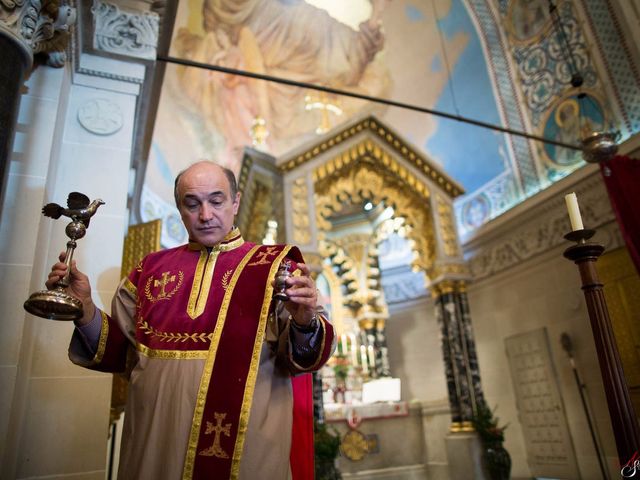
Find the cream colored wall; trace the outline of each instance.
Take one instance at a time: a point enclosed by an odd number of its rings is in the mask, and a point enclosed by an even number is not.
[[[601,475],[571,368],[568,359],[559,342],[560,334],[565,331],[572,338],[575,348],[575,358],[596,418],[601,440],[608,455],[613,475],[617,461],[615,444],[609,418],[593,337],[576,266],[562,257],[563,246],[507,273],[472,286],[469,295],[476,338],[482,380],[488,405],[497,407],[497,414],[502,422],[509,423],[505,446],[512,456],[514,477],[524,477],[529,475],[522,431],[518,418],[513,387],[504,341],[507,337],[543,327],[547,328],[552,356],[580,471],[583,479],[599,479]]]
[[[619,465],[592,333],[577,267],[561,255],[569,243],[561,237],[570,229],[563,198],[565,193],[575,190],[578,196],[586,228],[595,228],[599,231],[594,239],[609,248],[619,246],[621,241],[598,170],[589,165],[503,216],[501,223],[492,230],[482,232],[465,245],[472,266],[481,277],[470,285],[468,293],[482,382],[488,404],[496,409],[501,423],[508,423],[505,445],[513,460],[512,477],[517,478],[530,477],[522,429],[518,419],[514,390],[504,343],[507,337],[545,327],[548,331],[551,353],[581,476],[585,479],[600,479],[601,475],[585,416],[570,365],[559,341],[561,332],[567,332],[573,340],[576,361],[595,418],[601,444],[606,452],[608,467],[613,478],[619,478]],[[520,240],[521,249],[515,248]]]
[[[10,478],[17,449],[15,445],[19,438],[16,428],[27,407],[24,402],[19,402],[13,407],[17,387],[21,391],[24,383],[24,371],[31,367],[21,363],[22,347],[30,344],[33,330],[39,325],[27,319],[22,304],[32,289],[32,272],[37,269],[35,255],[42,256],[37,251],[41,220],[38,212],[44,201],[51,154],[55,144],[55,126],[58,119],[64,119],[65,111],[64,106],[65,86],[69,81],[69,71],[39,68],[26,83],[27,92],[22,96],[7,184],[7,189],[0,222],[0,274],[4,286],[0,291],[0,330],[0,457],[2,465],[2,477]]]
[[[420,299],[389,306],[390,317],[387,323],[387,337],[391,375],[401,379],[402,387],[402,399],[411,403],[421,405],[423,445],[422,460],[429,478],[437,480],[449,478],[445,439],[449,431],[451,420],[442,353],[440,328],[436,319],[434,303],[430,297],[424,297]]]
[[[434,303],[428,296],[419,300],[389,307],[390,315],[386,328],[390,364],[392,376],[400,378],[402,383],[402,400],[411,401],[436,402],[448,398],[447,393],[442,353],[440,329],[436,320]]]
[[[110,375],[85,370],[71,364],[67,357],[67,348],[73,327],[72,323],[50,321],[25,314],[21,305],[31,292],[42,289],[47,272],[66,242],[64,218],[54,221],[40,215],[41,206],[48,202],[65,203],[69,191],[80,191],[92,198],[101,197],[106,203],[93,218],[86,237],[79,241],[75,257],[80,268],[90,276],[94,289],[94,297],[99,306],[108,305],[108,299],[118,281],[123,239],[128,220],[126,205],[136,94],[117,92],[117,82],[105,83],[90,81],[81,75],[72,78],[69,70],[55,70],[41,67],[35,71],[28,83],[28,92],[21,100],[20,113],[0,231],[1,253],[0,270],[5,286],[0,292],[0,437],[2,443],[0,477],[5,478],[30,478],[34,477],[100,479],[105,476],[111,379]],[[123,120],[122,128],[112,136],[99,136],[85,129],[78,124],[78,108],[95,98],[105,98],[119,107]]]

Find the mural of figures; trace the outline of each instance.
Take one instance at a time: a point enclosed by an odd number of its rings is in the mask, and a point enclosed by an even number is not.
[[[171,52],[179,57],[205,63],[343,89],[354,89],[370,95],[384,95],[385,70],[373,61],[385,44],[379,17],[384,9],[384,0],[374,0],[370,18],[360,23],[356,30],[336,20],[325,11],[301,1],[263,0],[251,1],[207,0],[202,3],[193,1],[184,3],[183,15],[201,19],[200,29],[192,27],[194,20],[189,19],[186,26],[177,26]],[[196,115],[201,118],[207,132],[216,130],[221,136],[224,143],[211,151],[221,162],[235,169],[243,147],[252,143],[251,126],[257,117],[262,118],[269,133],[268,149],[275,154],[287,149],[289,139],[314,132],[316,118],[302,109],[307,90],[230,75],[218,74],[193,68],[176,68],[177,91],[174,100],[189,104]],[[348,102],[343,108],[350,110]]]
[[[508,16],[510,29],[517,40],[529,40],[541,33],[550,17],[548,0],[513,0],[510,4],[510,8]]]
[[[405,0],[353,0],[347,8],[341,1],[263,0],[185,0],[179,4],[170,54],[174,56],[211,64],[359,92],[365,94],[454,111],[451,94],[456,79],[473,75],[477,80],[472,95],[461,94],[459,106],[462,113],[491,122],[500,121],[479,39],[462,0],[436,0],[432,2]],[[169,65],[166,71],[143,188],[140,214],[143,222],[160,216],[169,222],[174,216],[172,177],[197,158],[210,158],[238,172],[243,147],[254,144],[258,119],[261,126],[260,148],[275,156],[282,155],[301,143],[312,140],[328,126],[334,127],[358,114],[374,113],[392,125],[444,166],[449,139],[455,137],[461,125],[443,122],[437,118],[372,104],[344,97],[324,96],[309,90],[199,69]],[[457,143],[451,174],[461,180],[475,182],[467,187],[472,190],[504,169],[504,161],[500,156],[502,140],[491,133],[477,129],[464,133],[471,140],[466,147]],[[163,246],[177,245],[185,233],[173,228],[163,231]],[[474,175],[462,162],[472,154],[478,159],[477,165],[490,162],[482,175]],[[479,87],[486,95],[476,95]],[[429,143],[435,136],[442,140]]]
[[[558,2],[558,9],[577,60],[583,71],[590,102],[580,102],[567,94],[567,66],[551,27],[547,0],[518,0],[494,2],[483,0],[219,0],[186,0],[179,2],[170,54],[195,61],[336,88],[425,107],[523,131],[528,129],[547,138],[579,140],[581,129],[595,129],[604,124],[602,83],[587,53],[587,41],[572,2]],[[163,246],[177,245],[184,240],[173,203],[173,177],[195,159],[210,158],[238,172],[243,148],[252,145],[278,158],[357,115],[375,114],[444,168],[468,193],[457,201],[458,225],[463,236],[538,191],[541,185],[556,180],[581,164],[577,156],[570,151],[439,117],[300,88],[201,69],[167,65],[138,213],[142,222],[163,217]],[[506,42],[496,42],[497,34],[506,27]]]
[[[593,132],[604,128],[604,114],[599,102],[592,96],[587,95],[583,98],[574,95],[560,100],[555,107],[551,109],[544,125],[544,136],[564,143],[579,144],[581,139]],[[580,152],[566,148],[545,144],[544,153],[553,166],[566,167],[581,161]]]

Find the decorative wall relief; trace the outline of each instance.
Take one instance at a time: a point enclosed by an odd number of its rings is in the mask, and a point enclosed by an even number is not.
[[[267,232],[269,219],[270,221],[274,215],[272,203],[272,191],[270,187],[257,181],[252,195],[251,208],[248,217],[251,220],[247,223],[246,230],[246,239],[253,242],[260,243],[264,238]]]
[[[621,27],[620,21],[612,4],[612,0],[584,0],[581,2],[584,7],[588,24],[594,36],[594,45],[597,45],[599,53],[603,54],[602,59],[610,87],[613,91],[613,96],[610,100],[615,102],[621,113],[620,125],[618,126],[625,137],[640,130],[640,66],[638,62],[638,58],[634,56]]]
[[[71,26],[76,22],[76,9],[72,7],[64,0],[51,0],[44,2],[37,0],[0,0],[0,32],[4,30],[10,33],[11,37],[20,42],[25,49],[31,53],[29,60],[29,69],[34,55],[43,53],[46,58],[46,64],[53,67],[62,67],[66,60],[66,47],[70,38]]]
[[[106,136],[114,134],[121,129],[124,123],[124,118],[121,110],[117,103],[111,101],[102,97],[97,99],[92,99],[88,101],[78,109],[78,121],[86,130],[97,135],[102,135]]]
[[[300,177],[295,180],[291,187],[291,202],[293,214],[292,216],[293,226],[293,237],[294,243],[301,245],[308,245],[311,241],[311,237],[309,213],[309,200],[308,196],[309,192],[307,184],[306,177]]]
[[[515,217],[500,227],[496,234],[478,243],[471,241],[465,247],[465,257],[475,281],[516,266],[533,257],[566,243],[564,236],[570,229],[565,202],[560,194],[551,199],[531,207],[527,218]],[[596,228],[607,249],[614,248],[623,244],[607,194],[599,174],[597,170],[578,185],[572,186],[581,200],[583,221],[588,228]],[[604,239],[603,235],[609,238]]]
[[[454,224],[453,209],[451,204],[447,202],[441,195],[436,195],[436,206],[439,222],[439,230],[443,253],[447,256],[452,257],[458,256],[460,252],[459,249],[456,229]]]
[[[127,11],[114,4],[96,0],[93,7],[94,17],[94,49],[139,58],[155,60],[159,26],[159,15],[153,12]]]
[[[506,25],[512,25],[515,5],[519,5],[521,22],[531,21],[532,34],[522,40],[516,35],[510,37],[513,48],[513,57],[518,67],[518,75],[522,82],[522,88],[527,105],[531,113],[531,117],[533,125],[540,125],[545,112],[558,97],[563,95],[570,86],[571,76],[567,51],[554,27],[548,12],[548,2],[540,0],[532,2],[514,2],[506,19]],[[577,69],[584,79],[584,88],[597,89],[600,83],[590,56],[588,44],[575,12],[570,2],[563,1],[558,4],[558,10],[563,29]],[[577,136],[570,143],[578,142]],[[506,30],[513,32],[513,28]]]
[[[640,68],[623,30],[614,0],[584,0],[577,2],[561,0],[554,1],[577,69],[583,78],[581,89],[572,88],[566,49],[552,21],[547,0],[468,0],[469,13],[474,16],[478,26],[478,34],[485,48],[489,72],[493,76],[506,126],[554,139],[561,127],[554,117],[561,102],[586,92],[587,97],[579,103],[583,119],[588,118],[593,127],[620,129],[623,139],[640,129]],[[457,202],[455,208],[462,237],[583,165],[580,152],[538,144],[510,136],[513,162],[505,172]],[[580,133],[568,134],[572,127],[565,125],[568,143],[579,144]],[[572,108],[566,104],[562,115],[571,114]]]

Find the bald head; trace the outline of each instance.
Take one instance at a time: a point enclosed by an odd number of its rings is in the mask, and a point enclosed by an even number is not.
[[[211,248],[221,242],[232,229],[235,216],[238,211],[240,197],[233,172],[212,162],[206,161],[201,161],[190,166],[177,176],[174,188],[175,199],[183,222],[189,234],[189,240]]]
[[[223,167],[213,162],[205,160],[202,160],[191,165],[185,169],[179,172],[175,179],[174,186],[174,198],[177,208],[180,209],[180,203],[179,186],[181,177],[191,169],[202,170],[202,169],[206,170],[210,168],[212,170],[219,169],[226,177],[229,183],[229,189],[232,196],[235,197],[238,192],[238,187],[234,173],[229,168]]]

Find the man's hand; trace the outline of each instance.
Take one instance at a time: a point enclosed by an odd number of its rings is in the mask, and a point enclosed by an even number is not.
[[[310,269],[306,264],[300,263],[296,266],[301,270],[302,274],[298,276],[291,276],[286,279],[287,288],[285,292],[289,297],[289,301],[285,303],[285,307],[292,316],[295,323],[300,326],[304,327],[309,325],[316,314],[317,299],[317,290],[314,282],[310,275]]]
[[[91,297],[91,287],[88,277],[77,269],[76,262],[72,260],[70,273],[69,286],[66,290],[66,293],[76,298],[82,302],[84,315],[82,319],[77,320],[77,325],[84,325],[90,322],[95,313],[95,306]],[[67,266],[64,262],[66,255],[65,251],[60,253],[58,263],[54,264],[45,283],[46,287],[50,290],[55,288],[57,282],[61,280],[67,273]]]

